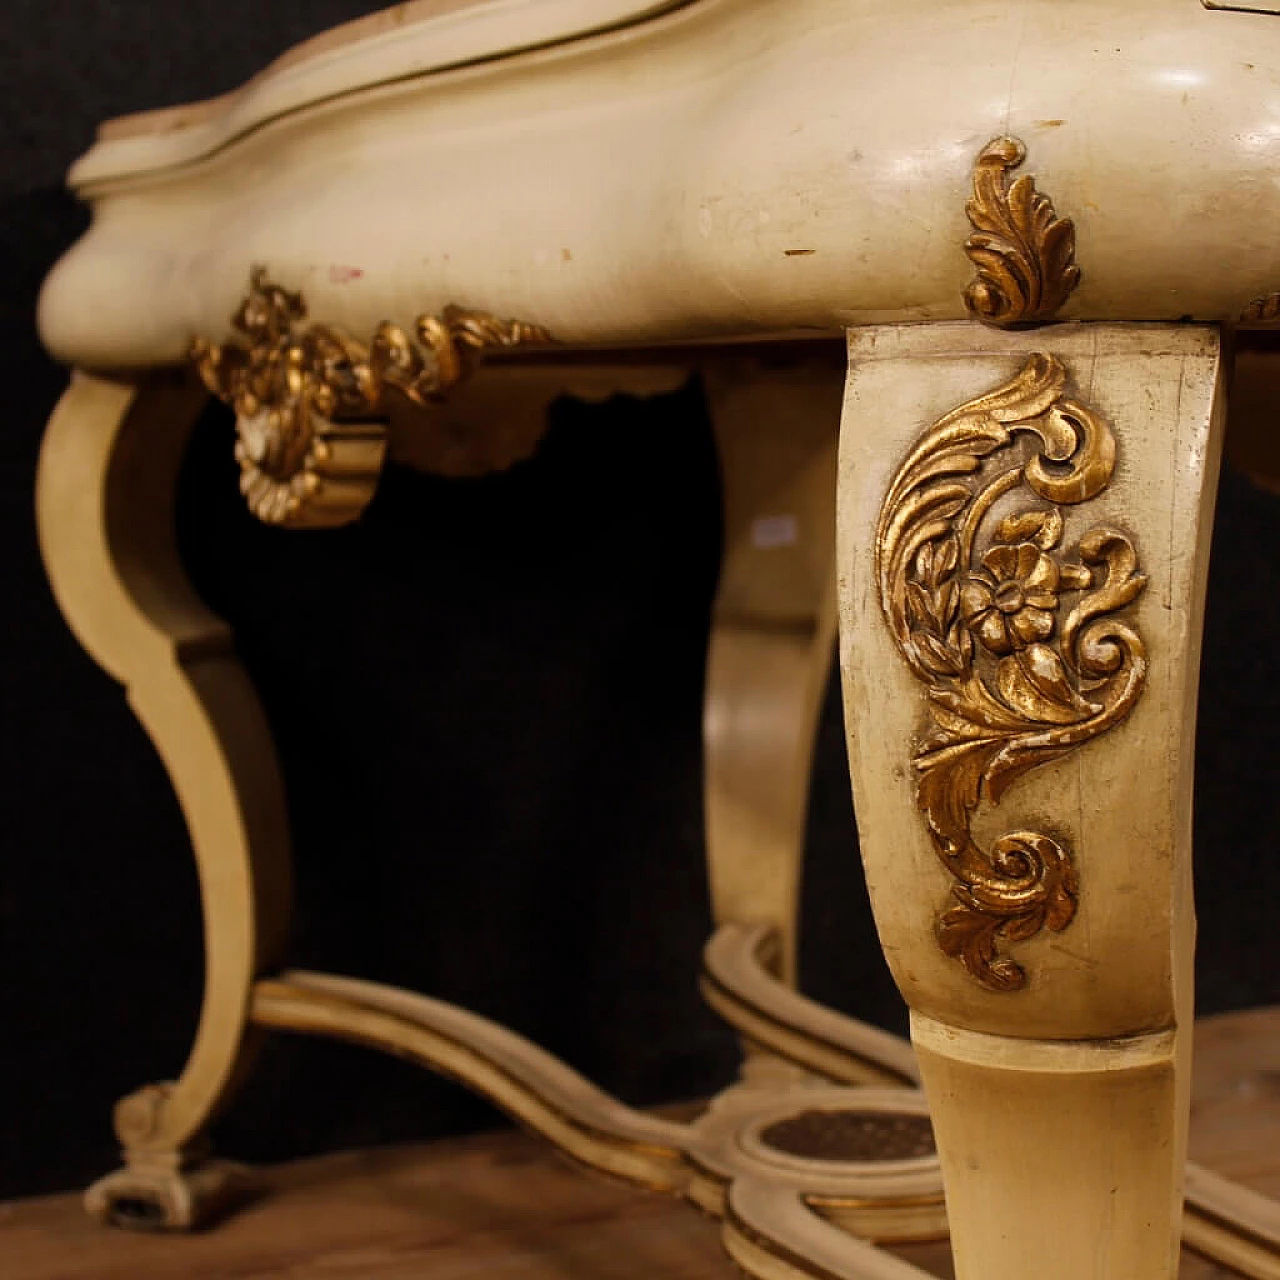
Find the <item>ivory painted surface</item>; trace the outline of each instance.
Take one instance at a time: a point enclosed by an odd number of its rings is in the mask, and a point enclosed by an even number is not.
[[[567,343],[638,342],[963,317],[965,211],[974,160],[990,139],[1009,134],[1027,146],[1027,168],[1076,226],[1084,273],[1062,316],[1093,319],[1233,319],[1280,286],[1280,248],[1270,230],[1280,214],[1280,193],[1273,180],[1280,143],[1280,24],[1265,16],[1209,11],[1189,0],[968,1],[940,7],[932,0],[897,0],[890,20],[877,0],[699,0],[636,26],[508,58],[390,81],[405,33],[386,35],[358,90],[277,117],[201,160],[173,162],[181,133],[101,144],[73,175],[95,211],[94,226],[48,281],[40,311],[44,340],[63,361],[101,367],[180,361],[194,335],[219,340],[255,262],[308,297],[314,315],[357,335],[453,304],[530,320]]]
[[[288,831],[282,785],[265,717],[236,655],[228,627],[205,608],[185,579],[173,535],[173,494],[186,436],[206,398],[193,383],[170,378],[140,386],[79,373],[54,412],[42,445],[37,486],[37,512],[41,550],[58,605],[86,651],[123,686],[130,705],[163,760],[182,807],[198,868],[204,928],[205,988],[196,1040],[177,1080],[147,1084],[117,1104],[114,1123],[127,1166],[91,1188],[86,1203],[101,1218],[113,1219],[118,1202],[141,1207],[151,1225],[191,1226],[235,1183],[235,1169],[204,1160],[203,1132],[246,1070],[252,1038],[248,1023],[252,983],[281,961],[291,904]]]
[[[63,1280],[85,1273],[152,1280],[220,1280],[278,1269],[282,1240],[295,1272],[335,1280],[404,1280],[405,1275],[429,1274],[433,1280],[472,1280],[478,1275],[520,1274],[522,1280],[563,1280],[567,1273],[590,1280],[646,1280],[669,1275],[688,1280],[730,1280],[732,1272],[717,1243],[717,1227],[673,1201],[662,1204],[581,1175],[534,1140],[519,1133],[499,1134],[350,1153],[260,1171],[264,1201],[233,1226],[175,1242],[98,1231],[82,1221],[71,1196],[31,1200],[10,1206],[0,1224],[0,1248],[14,1280]],[[1191,1143],[1224,1172],[1246,1175],[1257,1189],[1276,1189],[1280,1162],[1274,1142],[1280,1100],[1267,1085],[1278,1058],[1277,1010],[1214,1017],[1197,1025],[1197,1105]],[[947,1244],[909,1245],[909,1258],[932,1276],[950,1276]],[[1185,1251],[1179,1280],[1230,1280],[1235,1273]],[[1274,1280],[1277,1272],[1253,1267],[1241,1271]]]
[[[198,395],[174,381],[145,389],[80,375],[51,427],[42,467],[41,508],[45,549],[58,597],[91,653],[130,684],[131,696],[169,762],[200,841],[213,979],[197,1051],[178,1085],[144,1089],[120,1107],[119,1124],[129,1164],[94,1187],[88,1201],[99,1216],[115,1220],[119,1203],[154,1204],[170,1226],[192,1225],[234,1186],[231,1167],[201,1158],[200,1130],[235,1083],[244,1041],[249,975],[267,968],[281,935],[284,843],[278,788],[265,731],[230,657],[225,629],[195,603],[172,560],[167,519],[171,472]],[[809,638],[814,672],[825,665],[826,631],[811,611],[822,597],[822,561],[831,551],[820,526],[831,499],[830,427],[821,408],[833,392],[826,360],[781,361],[775,356],[711,361],[706,366],[724,451],[732,552],[720,602],[723,623]],[[722,1103],[699,1159],[721,1179],[730,1164],[741,1174],[726,1198],[705,1182],[693,1197],[726,1213],[725,1242],[735,1257],[762,1275],[804,1275],[818,1262],[846,1277],[906,1276],[903,1265],[840,1232],[880,1239],[925,1238],[941,1230],[936,1165],[909,1171],[916,1201],[897,1203],[904,1186],[886,1165],[856,1171],[845,1188],[838,1168],[797,1165],[765,1150],[746,1128],[759,1113],[783,1117],[819,1102],[835,1110],[884,1105],[892,1115],[920,1105],[903,1093],[824,1093],[811,1081],[762,1057],[749,1090]],[[780,985],[764,966],[778,967],[779,943],[767,927],[729,923],[708,948],[707,987],[716,1006],[747,1035],[822,1076],[852,1082],[912,1082],[916,1069],[905,1044],[812,1005]],[[472,386],[487,395],[449,405],[461,423],[508,395],[525,408],[532,443],[541,408],[563,386],[597,397],[622,384],[639,393],[680,384],[685,368],[642,364],[496,368]],[[1273,1248],[1254,1246],[1234,1218],[1274,1237],[1270,1204],[1197,1169],[1188,1239],[1262,1277],[1274,1271]],[[721,906],[726,919],[766,898],[783,936],[794,926],[783,895],[757,884],[748,827],[717,851],[731,884]],[[482,1088],[490,1031],[469,1032],[466,1014],[441,1010],[436,1021],[460,1038],[436,1051],[414,1030],[415,1055]],[[958,1112],[981,1150],[1037,1150],[1036,1132],[1023,1125],[997,1143],[998,1121],[978,1106]],[[254,1019],[384,1042],[368,1030],[363,1009]],[[773,686],[768,664],[750,666],[716,693],[731,721],[737,700],[751,705]],[[515,1098],[526,1081],[537,1097],[548,1060],[529,1045],[503,1055]],[[761,744],[799,777],[804,773],[808,745],[787,733]],[[1172,1062],[1154,1062],[1136,1083],[1145,1098],[1179,1089]],[[794,545],[764,546],[772,538],[780,501],[802,515]],[[775,420],[788,423],[787,465],[771,466],[763,432]],[[784,880],[794,874],[802,810],[778,825],[792,852],[779,864]],[[807,733],[811,704],[778,700],[780,722]],[[812,1191],[803,1204],[777,1182],[778,1170],[802,1173]],[[210,719],[184,711],[183,680],[191,681]],[[1051,1097],[1088,1087],[1088,1072],[1072,1068],[1066,1091],[1052,1078]],[[1107,1091],[1117,1097],[1135,1086],[1105,1063]],[[765,1165],[748,1171],[737,1156],[738,1132]],[[1037,1109],[1081,1126],[1087,1107]],[[779,553],[785,572],[752,571],[753,559]],[[222,826],[224,859],[209,857],[208,833]],[[238,805],[249,805],[246,847],[235,833]],[[209,733],[231,772],[208,765]],[[977,1074],[977,1095],[990,1094],[992,1062]],[[251,996],[260,1012],[275,988],[259,982]],[[385,993],[396,1009],[419,1008],[406,993]],[[943,1061],[948,1088],[959,1088],[964,1072]],[[1104,1150],[1110,1125],[1084,1126]],[[929,1047],[920,1046],[924,1072],[938,1071]],[[1036,1079],[1025,1063],[1017,1068],[1018,1088]],[[433,445],[419,462],[440,465]],[[594,1116],[597,1138],[612,1127]],[[155,720],[152,701],[172,708]],[[394,1029],[396,1052],[408,1031]],[[643,1160],[630,1171],[645,1182]],[[401,423],[408,436],[424,424]]]
[[[1171,936],[1190,938],[1190,778],[1200,623],[1216,455],[1217,337],[1210,329],[1065,325],[1027,334],[999,334],[970,325],[875,329],[852,334],[841,465],[842,658],[856,810],[872,899],[889,963],[908,1002],[921,1013],[976,1030],[1063,1039],[1125,1035],[1170,1025],[1178,1002]],[[940,913],[952,905],[955,882],[940,863],[917,800],[913,750],[928,728],[928,689],[908,670],[882,614],[870,563],[883,496],[911,446],[935,420],[1004,383],[1041,349],[1064,363],[1070,392],[1113,424],[1117,451],[1116,471],[1106,488],[1078,508],[1064,506],[1063,560],[1086,530],[1102,526],[1130,531],[1149,582],[1125,613],[1149,647],[1145,690],[1127,717],[1101,737],[1015,779],[999,805],[984,799],[974,814],[974,837],[986,849],[1011,828],[1047,829],[1070,845],[1080,881],[1078,910],[1068,927],[998,944],[1030,974],[1024,990],[991,991],[942,949],[935,935]],[[992,511],[992,524],[1022,507],[1042,509],[1048,504],[1023,489]]]
[[[142,169],[190,161],[285,113],[375,83],[447,69],[480,59],[491,59],[637,22],[688,3],[692,0],[407,0],[324,32],[287,51],[237,92],[202,102],[123,117],[104,123],[99,134],[116,163],[133,155]]]
[[[785,980],[795,983],[800,884],[814,737],[832,663],[836,633],[834,539],[836,452],[843,375],[838,363],[820,356],[803,359],[742,357],[708,363],[703,374],[720,461],[725,523],[725,546],[709,645],[703,726],[707,856],[713,915],[718,923],[770,925],[774,965]]]
[[[841,653],[852,776],[863,860],[885,955],[912,1010],[912,1034],[939,1145],[958,1279],[1104,1280],[1176,1275],[1188,1114],[1192,1007],[1191,778],[1203,595],[1223,408],[1219,334],[1187,326],[1056,326],[1018,335],[959,325],[853,332],[840,458]],[[1050,1217],[1072,1228],[1047,1238]],[[966,782],[956,765],[980,762]]]
[[[614,19],[650,19],[604,33],[605,10],[562,1],[461,7],[453,20],[378,30],[268,72],[243,93],[154,133],[117,129],[73,173],[95,224],[49,278],[41,331],[56,356],[95,369],[176,363],[197,339],[218,344],[255,268],[304,295],[317,323],[349,336],[388,332],[455,307],[520,319],[573,356],[586,346],[835,331],[849,325],[1010,317],[972,273],[983,252],[974,162],[996,189],[1034,177],[1057,283],[1021,319],[1277,321],[1280,28],[1272,20],[1159,0],[934,4],[860,0],[725,0],[615,5]],[[912,1008],[919,1067],[933,1108],[961,1279],[1115,1280],[1173,1274],[1185,1151],[1191,994],[1190,779],[1199,630],[1221,396],[1217,331],[1193,327],[1066,325],[1021,335],[945,323],[853,332],[842,444],[839,552],[851,759],[869,881],[888,961]],[[836,1228],[887,1238],[941,1230],[935,1166],[910,1170],[919,1202],[863,1204],[870,1177],[833,1160],[832,1186],[739,1129],[750,1108],[794,1109],[799,1074],[766,1058],[692,1136],[637,1125],[529,1047],[408,996],[315,976],[256,983],[278,934],[277,873],[253,848],[283,827],[273,771],[245,783],[246,762],[271,759],[250,694],[224,724],[219,702],[240,678],[217,623],[173,608],[163,556],[137,558],[125,495],[152,542],[181,431],[153,466],[138,449],[163,399],[91,376],[78,381],[51,430],[41,486],[45,546],[58,595],[92,651],[125,678],[189,808],[210,924],[210,992],[193,1060],[180,1081],[126,1099],[117,1118],[130,1167],[98,1187],[98,1199],[153,1196],[178,1226],[196,1217],[197,1138],[240,1070],[246,1023],[348,1035],[471,1080],[582,1157],[675,1190],[725,1217],[727,1247],[756,1275],[905,1276],[901,1265]],[[777,377],[709,382],[725,468],[729,550],[709,668],[708,769],[712,890],[727,949],[708,960],[708,986],[740,1025],[807,1065],[833,1063],[850,1078],[903,1075],[901,1054],[845,1034],[743,970],[748,925],[751,964],[794,978],[794,907],[807,758],[832,625],[831,541],[816,530],[833,467],[821,389]],[[1005,533],[980,532],[948,604],[938,555],[902,561],[898,615],[873,564],[911,490],[894,488],[914,441],[958,408],[1058,361],[1065,375],[1049,414],[1038,516],[998,494],[988,515]],[[923,743],[929,703],[977,695],[954,684],[981,645],[1000,659],[1041,648],[1039,666],[991,679],[1008,706],[1056,706],[1056,724],[1098,727],[1007,772],[1008,790],[964,801],[920,800],[918,759],[965,742]],[[1108,573],[1136,684],[1112,700],[1114,630],[1070,680],[1047,659],[1058,595],[1100,588]],[[1102,473],[1061,484],[1062,432],[1102,437]],[[793,505],[803,549],[769,558],[755,534]],[[54,499],[86,487],[95,500],[71,521]],[[1031,865],[1044,872],[1021,906],[1008,882]],[[929,610],[945,615],[930,643],[912,638]],[[1046,1249],[1047,1220],[1077,1228]],[[536,408],[519,431],[519,449],[536,437]],[[207,852],[221,830],[232,857]]]

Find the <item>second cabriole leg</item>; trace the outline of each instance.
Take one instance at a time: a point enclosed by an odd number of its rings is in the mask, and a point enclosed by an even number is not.
[[[711,366],[704,376],[720,460],[725,518],[725,551],[710,637],[704,717],[705,784],[708,866],[715,923],[767,924],[774,930],[778,976],[794,986],[799,888],[813,744],[835,643],[834,539],[835,477],[841,374],[837,364],[810,355],[792,362],[739,360]]]
[[[962,324],[853,330],[841,443],[839,541],[841,652],[850,758],[861,845],[877,925],[894,977],[912,1009],[913,1036],[939,1142],[958,1280],[1170,1280],[1177,1274],[1192,1020],[1191,776],[1201,616],[1222,414],[1220,343],[1216,330],[1186,326],[1062,326],[1023,336]]]
[[[115,1120],[126,1166],[92,1187],[85,1202],[93,1214],[119,1225],[182,1228],[195,1225],[235,1191],[238,1169],[207,1158],[203,1133],[245,1069],[251,1037],[247,1014],[254,980],[279,962],[289,909],[289,855],[283,793],[269,732],[255,694],[235,655],[230,630],[204,608],[184,579],[173,538],[172,495],[187,433],[206,398],[200,390],[174,381],[142,387],[78,373],[50,421],[41,452],[37,497],[41,547],[54,592],[66,619],[89,654],[125,687],[129,702],[162,758],[182,805],[198,867],[205,929],[205,993],[196,1040],[178,1081],[148,1085],[117,1104]]]

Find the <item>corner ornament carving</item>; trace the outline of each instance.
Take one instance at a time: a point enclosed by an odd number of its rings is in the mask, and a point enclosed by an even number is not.
[[[936,920],[940,948],[992,992],[1016,992],[1028,982],[1024,968],[998,951],[998,944],[1064,930],[1076,915],[1080,879],[1070,851],[1060,839],[1036,830],[1013,830],[982,849],[971,834],[971,821],[983,800],[997,806],[1014,780],[1108,731],[1128,715],[1142,692],[1148,669],[1144,643],[1138,632],[1118,615],[1147,585],[1132,540],[1118,529],[1099,525],[1083,534],[1072,554],[1062,549],[1063,507],[1086,503],[1108,486],[1117,451],[1111,427],[1095,410],[1065,395],[1067,372],[1054,356],[1036,353],[1009,382],[943,416],[920,437],[893,480],[879,514],[875,543],[875,569],[881,608],[902,658],[926,690],[930,728],[915,749],[916,798],[936,854],[953,880],[952,903]],[[981,535],[997,503],[1012,496],[987,538]],[[1019,460],[1018,436],[1038,439],[1038,449]]]
[[[396,396],[423,407],[440,400],[472,371],[487,350],[551,341],[549,333],[538,326],[454,307],[416,319],[413,338],[397,325],[382,323],[368,345],[327,324],[305,325],[308,310],[302,296],[271,282],[264,267],[253,268],[249,293],[231,321],[239,338],[221,345],[196,338],[189,355],[207,389],[235,409],[240,486],[253,513],[266,523],[294,527],[330,527],[354,521],[372,498],[387,451],[386,413],[389,400]]]
[[[1023,174],[1010,182],[1009,173],[1026,159],[1025,145],[1018,139],[1006,136],[993,140],[981,151],[975,166],[972,197],[965,207],[973,232],[963,245],[978,274],[965,290],[965,304],[973,319],[1000,328],[1031,326],[1051,321],[1080,281],[1081,271],[1075,263],[1075,228],[1071,218],[1058,218],[1050,198],[1036,190],[1034,176]]]
[[[1248,327],[1274,328],[1280,325],[1280,293],[1274,292],[1254,299],[1245,307],[1239,318],[1239,323]]]

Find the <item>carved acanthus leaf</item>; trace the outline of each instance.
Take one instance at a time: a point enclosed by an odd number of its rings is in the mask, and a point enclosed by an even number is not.
[[[1011,181],[1008,173],[1022,164],[1027,153],[1023,144],[1013,137],[999,137],[984,147],[975,165],[973,194],[965,209],[974,230],[965,243],[965,251],[977,269],[977,275],[965,291],[966,306],[974,319],[1003,328],[1038,324],[1052,319],[1078,284],[1081,273],[1075,262],[1075,229],[1071,218],[1057,218],[1051,199],[1036,190],[1034,177],[1025,174]]]

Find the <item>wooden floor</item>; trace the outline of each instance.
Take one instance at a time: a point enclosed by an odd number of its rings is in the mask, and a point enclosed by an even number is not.
[[[540,1143],[516,1132],[418,1146],[337,1155],[262,1171],[262,1196],[213,1230],[187,1237],[138,1234],[101,1229],[84,1217],[76,1194],[0,1204],[0,1275],[6,1280],[425,1280],[683,1280],[737,1280],[738,1273],[720,1252],[717,1225],[679,1202],[614,1186],[563,1164]],[[1269,1010],[1208,1020],[1198,1032],[1192,1139],[1194,1158],[1271,1194],[1280,1195],[1280,1013]],[[1183,1259],[1182,1280],[1217,1280],[1231,1275],[1189,1255]],[[941,1276],[951,1276],[944,1248],[926,1247],[909,1255]]]

